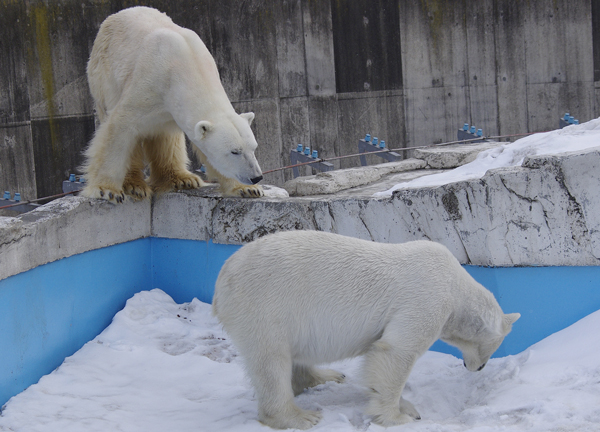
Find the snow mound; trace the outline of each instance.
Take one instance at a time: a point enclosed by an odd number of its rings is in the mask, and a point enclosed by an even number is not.
[[[59,368],[8,402],[0,417],[0,431],[54,431],[69,432],[120,431],[161,432],[170,430],[185,431],[271,431],[257,421],[257,406],[253,390],[244,375],[242,360],[217,321],[211,314],[211,306],[197,301],[178,305],[164,292],[156,290],[135,294],[106,330],[63,363]],[[490,360],[480,373],[467,372],[459,359],[447,354],[428,352],[415,365],[404,394],[421,413],[423,420],[386,431],[543,431],[556,430],[599,431],[600,417],[600,310],[533,346],[519,355]],[[360,381],[360,358],[337,363],[333,366],[347,375],[347,383],[329,383],[308,390],[295,399],[302,408],[323,410],[323,419],[312,431],[385,431],[363,413],[367,399]]]
[[[488,170],[506,167],[521,166],[525,158],[529,156],[550,155],[586,150],[595,147],[600,147],[600,118],[578,125],[571,125],[561,129],[548,132],[534,134],[510,143],[480,153],[474,161],[446,172],[420,177],[411,181],[398,184],[383,192],[377,192],[374,196],[380,197],[391,196],[394,190],[414,188],[439,186],[460,181],[482,178]]]

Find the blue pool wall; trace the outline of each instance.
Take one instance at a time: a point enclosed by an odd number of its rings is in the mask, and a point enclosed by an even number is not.
[[[126,300],[141,291],[159,287],[179,303],[188,302],[195,297],[205,302],[211,301],[216,279],[224,261],[242,246],[201,241],[148,237],[76,255],[43,265],[0,281],[0,406],[61,364],[64,359],[75,352],[109,325],[113,316],[124,307]],[[494,268],[464,266],[473,277],[493,292],[505,312],[520,312],[522,316],[494,356],[499,357],[518,353],[547,336],[564,328],[600,308],[600,267],[524,267]],[[438,341],[431,349],[460,356],[456,349]]]

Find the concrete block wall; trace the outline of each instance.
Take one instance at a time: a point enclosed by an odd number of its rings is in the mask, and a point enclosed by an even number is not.
[[[81,163],[81,152],[94,132],[93,108],[85,76],[85,66],[99,25],[110,13],[141,3],[167,12],[177,24],[193,29],[201,36],[216,59],[226,91],[238,111],[253,110],[257,116],[253,126],[259,145],[257,156],[264,171],[289,164],[289,150],[299,142],[319,151],[321,157],[356,153],[356,142],[366,131],[384,138],[390,147],[418,146],[455,139],[455,131],[464,121],[482,128],[486,134],[507,134],[555,129],[558,117],[568,110],[584,122],[600,114],[600,6],[596,0],[575,0],[571,2],[524,2],[513,0],[410,1],[406,0],[252,0],[241,3],[236,0],[149,0],[142,2],[134,0],[0,0],[0,189],[19,191],[24,199],[60,192],[60,182]],[[267,174],[265,182],[280,185],[292,177],[291,170]],[[336,161],[335,166],[344,168],[359,165],[358,158]]]

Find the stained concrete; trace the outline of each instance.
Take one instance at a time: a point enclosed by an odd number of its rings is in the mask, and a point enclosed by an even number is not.
[[[467,144],[469,143],[448,146],[428,147],[413,150],[413,158],[421,159],[426,162],[428,168],[443,169],[448,169],[457,167],[473,161],[480,152],[501,146],[502,143],[494,141],[474,144]]]
[[[289,150],[301,142],[327,157],[356,153],[358,139],[368,133],[386,140],[391,148],[419,146],[455,140],[457,127],[467,122],[483,129],[485,135],[522,133],[555,129],[559,117],[569,111],[583,122],[599,116],[600,8],[590,0],[563,2],[533,2],[482,0],[466,0],[462,2],[393,0],[316,1],[304,0],[208,0],[201,2],[190,0],[149,0],[143,3],[167,12],[177,24],[196,30],[215,57],[225,88],[236,109],[256,112],[253,128],[259,141],[258,160],[265,171],[289,164]],[[82,162],[81,153],[92,135],[93,106],[84,69],[100,23],[111,13],[140,3],[134,0],[63,0],[59,2],[0,0],[0,190],[20,191],[25,200],[60,192],[61,181]],[[279,186],[293,177],[290,170],[265,175],[265,181]],[[359,165],[358,158],[336,161],[336,168],[351,168]]]
[[[104,201],[70,196],[53,201],[30,212],[17,217],[0,217],[0,280],[46,263],[87,251],[150,236],[151,232],[151,201],[136,203],[129,202],[122,206],[116,206]]]
[[[301,196],[327,194],[332,194],[344,190],[377,182],[383,178],[391,174],[422,169],[428,166],[424,160],[416,159],[401,160],[403,161],[381,164],[372,166],[352,168],[343,170],[324,172],[311,176],[299,177],[289,181],[284,184],[284,188],[288,191],[291,196]]]
[[[222,198],[213,186],[191,191],[169,193],[145,202],[127,202],[120,205],[79,197],[64,197],[18,217],[0,217],[0,280],[48,262],[83,252],[148,236],[207,241],[226,244],[243,244],[270,233],[285,230],[321,230],[386,243],[394,243],[427,238],[445,244],[462,263],[489,266],[600,266],[600,204],[596,198],[600,192],[600,147],[593,149],[553,156],[527,157],[522,166],[490,170],[483,178],[434,187],[398,190],[389,198],[372,198],[373,193],[389,188],[393,183],[440,171],[426,168],[425,160],[402,161],[415,164],[410,171],[396,172],[398,163],[370,167],[376,180],[335,193],[286,198],[268,197],[258,199]],[[355,169],[337,172],[336,176],[356,177]]]

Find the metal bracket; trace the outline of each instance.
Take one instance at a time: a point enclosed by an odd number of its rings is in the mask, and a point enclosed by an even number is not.
[[[322,172],[334,170],[334,165],[331,163],[323,161],[317,161],[314,159],[318,159],[318,152],[314,149],[311,154],[309,147],[303,148],[303,144],[298,144],[297,148],[290,151],[290,155],[291,165],[292,165],[314,161],[314,162],[307,165],[318,170]],[[293,167],[293,174],[294,178],[299,177],[299,167]]]
[[[85,181],[83,177],[80,177],[78,180],[75,175],[76,174],[70,174],[69,179],[70,180],[67,180],[63,181],[62,188],[63,192],[70,192],[82,190],[85,186]]]
[[[359,153],[366,153],[378,151],[385,150],[385,143],[384,139],[379,142],[377,137],[374,136],[372,140],[370,134],[366,134],[365,138],[359,140],[358,145],[358,149]],[[375,155],[389,162],[394,162],[399,161],[403,159],[402,155],[391,151],[385,152],[375,153]],[[362,166],[367,166],[366,157],[361,155],[360,160]]]
[[[462,129],[458,129],[457,134],[457,140],[468,140],[469,143],[478,143],[487,142],[488,140],[483,137],[482,129],[478,129],[474,126],[469,127],[469,123],[465,123]],[[481,139],[477,140],[478,137],[481,137]]]
[[[565,113],[564,117],[559,119],[559,129],[561,129],[567,126],[574,124],[579,124],[579,120],[575,118],[568,113]]]

